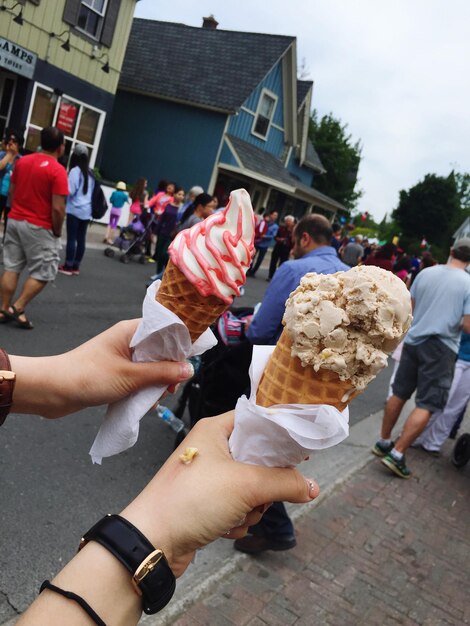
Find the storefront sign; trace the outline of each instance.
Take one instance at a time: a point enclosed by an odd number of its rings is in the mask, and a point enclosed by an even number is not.
[[[37,60],[37,55],[22,47],[4,38],[0,37],[0,67],[30,79],[33,77],[35,67]]]
[[[65,135],[72,135],[77,114],[78,110],[77,106],[65,102],[61,102],[56,123],[56,127],[63,131]]]

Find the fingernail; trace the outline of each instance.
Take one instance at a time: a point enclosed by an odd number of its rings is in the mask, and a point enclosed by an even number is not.
[[[317,494],[317,487],[316,483],[312,480],[307,479],[306,481],[308,486],[308,494],[311,499],[315,498]]]
[[[180,364],[180,375],[183,380],[189,379],[190,378],[194,376],[194,368],[192,364],[188,361],[187,361]]]

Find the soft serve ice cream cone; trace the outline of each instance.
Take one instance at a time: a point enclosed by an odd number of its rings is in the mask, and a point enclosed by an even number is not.
[[[308,274],[303,277],[300,285],[287,300],[284,318],[285,328],[261,378],[256,397],[257,404],[266,407],[279,404],[329,404],[341,411],[356,396],[364,390],[367,385],[387,363],[387,355],[399,344],[411,323],[411,298],[403,282],[390,272],[374,266],[359,266],[348,271],[327,275]]]
[[[246,272],[250,265],[254,250],[254,216],[249,195],[243,188],[232,192],[226,208],[189,228],[180,232],[169,247],[170,260],[164,274],[162,282],[155,298],[158,302],[176,314],[184,323],[188,329],[193,343],[231,304],[234,297],[240,295],[240,286],[246,282]]]

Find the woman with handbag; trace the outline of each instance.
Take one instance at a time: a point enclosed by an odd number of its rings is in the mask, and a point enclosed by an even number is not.
[[[68,178],[69,182],[69,195],[67,199],[66,210],[67,219],[66,220],[67,238],[65,263],[59,266],[58,271],[66,276],[79,275],[81,262],[85,253],[87,228],[92,218],[92,197],[95,181],[89,170],[89,161],[88,148],[77,143],[71,157],[71,165]]]

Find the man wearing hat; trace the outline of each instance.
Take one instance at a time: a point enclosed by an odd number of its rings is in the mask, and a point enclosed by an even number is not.
[[[41,131],[41,151],[24,157],[17,161],[10,180],[10,192],[11,204],[4,246],[3,257],[5,270],[1,280],[2,304],[0,312],[0,323],[12,322],[23,329],[32,329],[33,325],[25,314],[25,309],[29,302],[40,293],[49,282],[55,280],[59,262],[60,239],[65,215],[65,204],[68,193],[68,180],[65,168],[57,161],[65,153],[64,134],[58,128],[48,127]],[[25,267],[28,271],[28,276],[18,297],[14,299],[20,274]]]
[[[386,403],[383,419],[381,437],[372,450],[386,467],[401,478],[409,478],[412,474],[406,465],[404,453],[425,429],[433,413],[445,408],[450,389],[460,340],[461,332],[470,333],[470,275],[465,271],[470,262],[470,238],[462,238],[453,244],[447,264],[428,267],[419,273],[410,290],[413,307],[413,321],[404,343],[402,356],[392,388],[393,394]],[[403,406],[416,390],[415,407],[408,417],[397,440],[392,440],[392,430],[396,423]]]

